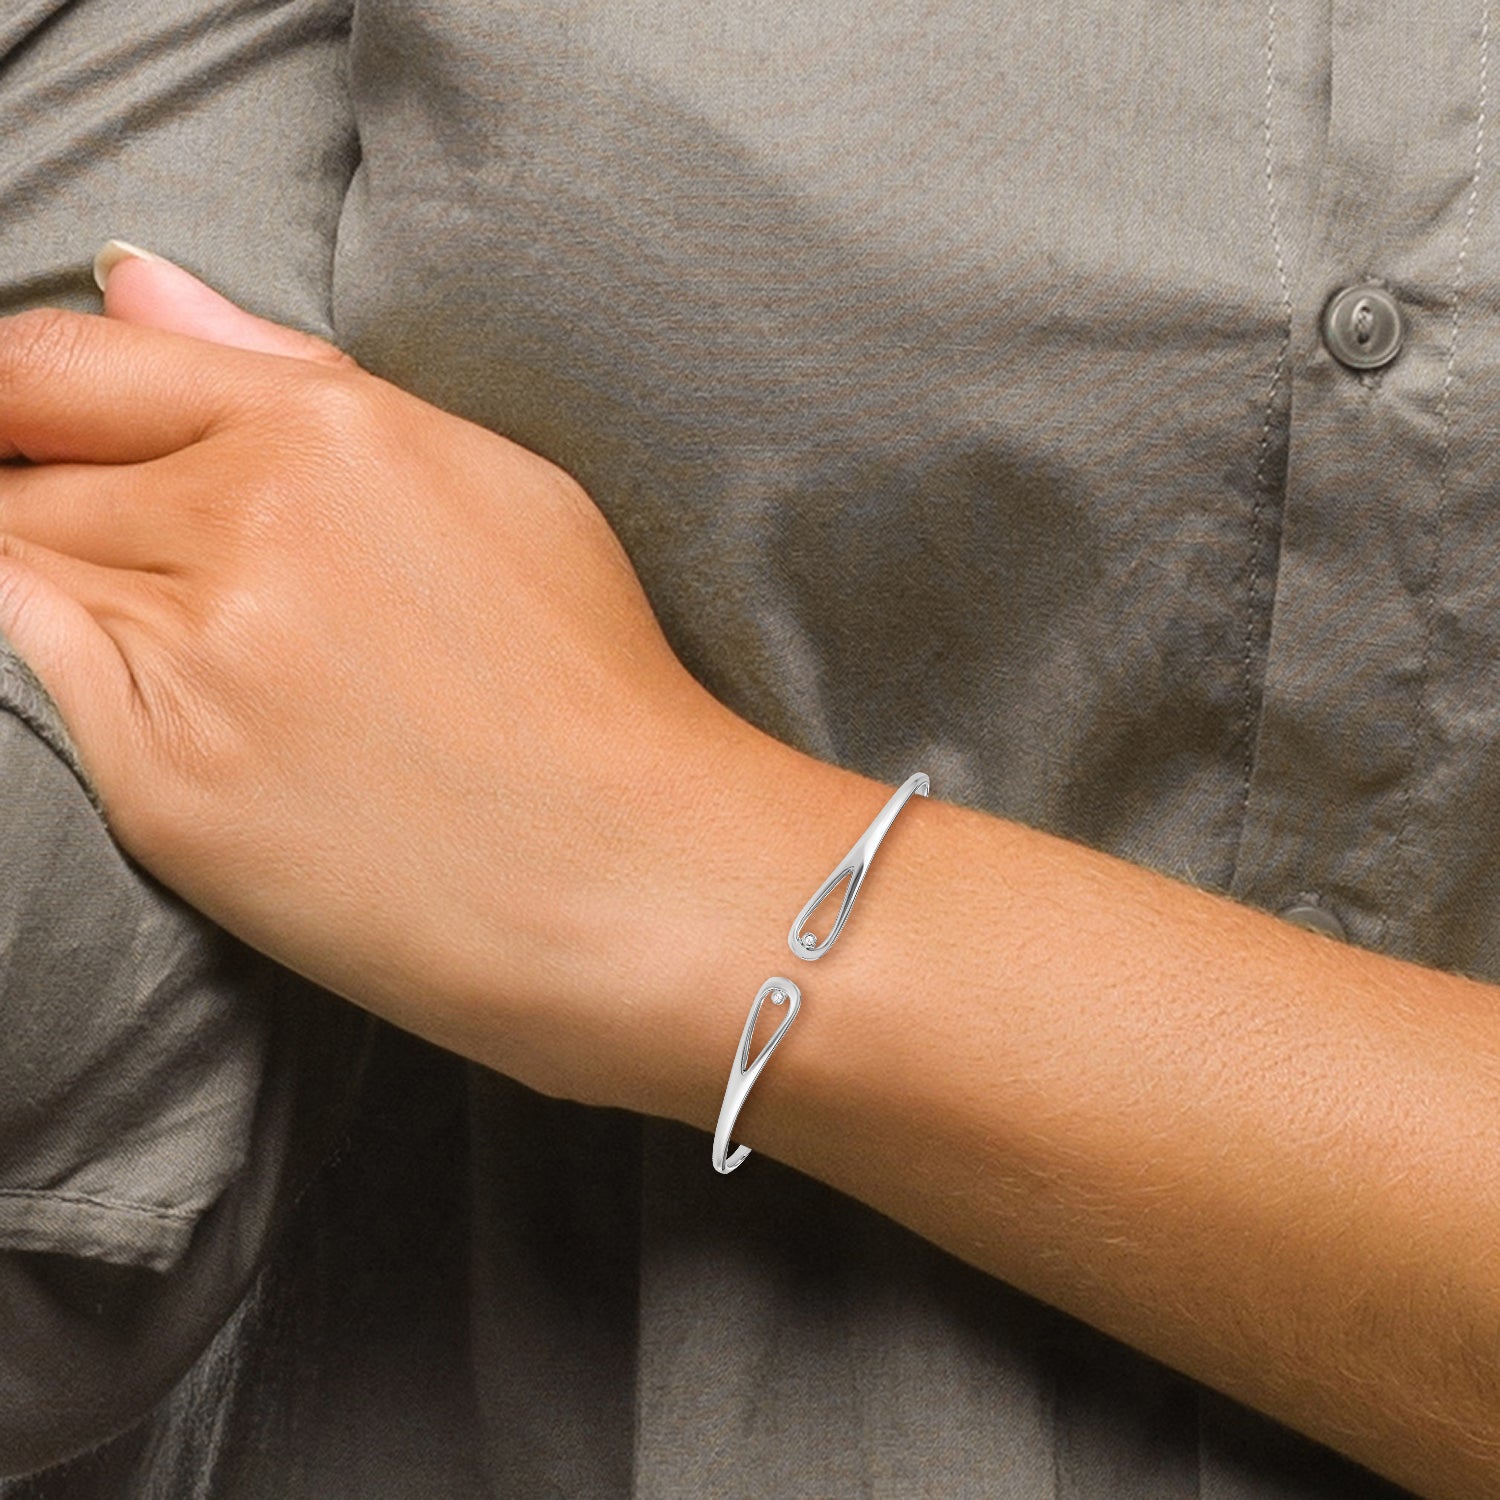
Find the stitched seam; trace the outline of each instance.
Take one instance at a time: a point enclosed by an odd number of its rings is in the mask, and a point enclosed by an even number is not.
[[[194,1213],[113,1201],[82,1194],[35,1189],[0,1189],[0,1201],[14,1200],[96,1208],[116,1213],[191,1224],[198,1216]]]
[[[1262,513],[1267,494],[1266,469],[1275,403],[1291,347],[1293,312],[1283,247],[1273,172],[1273,125],[1276,12],[1275,0],[1269,0],[1266,27],[1266,85],[1263,124],[1264,146],[1264,169],[1269,215],[1269,231],[1280,291],[1285,333],[1270,379],[1254,474],[1246,619],[1242,658],[1244,714],[1244,764],[1240,827],[1241,842],[1249,814],[1256,734],[1256,716],[1253,686],[1253,647],[1257,613],[1257,594],[1261,578],[1259,560],[1262,541]]]
[[[1430,559],[1423,585],[1423,646],[1416,690],[1415,721],[1409,769],[1404,781],[1395,846],[1392,880],[1381,917],[1378,946],[1385,946],[1397,890],[1398,871],[1410,876],[1411,848],[1408,837],[1413,787],[1418,771],[1427,722],[1427,690],[1432,652],[1436,586],[1442,543],[1450,468],[1452,422],[1450,396],[1454,383],[1459,336],[1461,295],[1466,256],[1475,214],[1483,157],[1488,95],[1490,0],[1483,0],[1481,15],[1479,85],[1472,177],[1452,289],[1449,345],[1438,405],[1441,432],[1438,495],[1433,519]]]

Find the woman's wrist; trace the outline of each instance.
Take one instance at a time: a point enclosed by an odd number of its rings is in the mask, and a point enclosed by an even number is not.
[[[617,736],[614,754],[577,756],[576,813],[546,889],[526,890],[521,920],[507,818],[472,829],[476,866],[492,864],[496,877],[469,880],[458,902],[447,889],[424,891],[394,989],[371,1002],[356,993],[349,996],[441,1045],[558,1097],[682,1119],[711,1128],[748,1001],[765,974],[793,962],[784,940],[791,919],[886,794],[879,783],[816,760],[753,727],[693,684],[694,692],[630,736]]]
[[[632,880],[629,913],[608,912],[595,940],[592,986],[614,989],[622,1025],[610,1027],[615,1063],[610,1097],[595,1101],[684,1121],[711,1132],[748,1005],[765,977],[793,965],[785,938],[793,916],[890,792],[882,783],[804,754],[735,717],[699,738],[693,760],[662,779],[657,838]],[[775,1026],[769,1015],[757,1033],[757,1042]],[[839,892],[834,892],[822,912],[836,912]]]
[[[720,748],[711,770],[712,794],[697,800],[690,823],[678,822],[684,853],[666,888],[657,894],[649,930],[663,965],[656,987],[662,1029],[654,1036],[635,1034],[636,1056],[624,1076],[638,1085],[650,1079],[649,1091],[617,1101],[645,1112],[670,1116],[712,1132],[722,1101],[726,1078],[740,1039],[748,1006],[767,975],[793,973],[815,1015],[835,953],[815,966],[797,965],[786,944],[792,919],[891,793],[884,783],[817,760],[743,724]],[[769,1011],[758,1026],[752,1053],[757,1052],[781,1018]],[[837,913],[842,886],[825,901],[816,915],[826,926]],[[857,910],[837,952],[858,940],[860,922]],[[774,1090],[771,1068],[758,1089]],[[790,1049],[796,1040],[790,1032],[781,1048]],[[682,926],[667,914],[681,913]]]

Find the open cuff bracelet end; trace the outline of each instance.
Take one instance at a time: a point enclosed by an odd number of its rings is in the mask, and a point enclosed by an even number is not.
[[[842,931],[875,852],[898,813],[912,795],[928,795],[931,781],[924,772],[915,772],[893,794],[867,829],[800,911],[787,936],[792,953],[805,961],[814,961],[827,952]],[[736,1169],[752,1153],[744,1144],[729,1152],[729,1136],[746,1098],[773,1051],[789,1029],[801,1006],[801,991],[794,981],[775,975],[762,983],[751,1005],[731,1069],[714,1137],[712,1158],[715,1169],[724,1175]],[[774,1005],[788,1005],[786,1016],[752,1063],[749,1054],[760,1010],[768,997]],[[843,880],[849,881],[837,917],[827,937],[821,940],[805,928],[812,915]]]

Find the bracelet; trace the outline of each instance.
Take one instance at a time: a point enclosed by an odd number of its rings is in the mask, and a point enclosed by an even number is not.
[[[794,919],[787,940],[792,953],[809,963],[823,957],[841,933],[875,852],[898,813],[912,795],[928,796],[931,782],[925,773],[915,772],[898,788],[863,834]],[[732,1066],[714,1136],[712,1158],[715,1169],[724,1175],[736,1169],[752,1152],[743,1144],[727,1156],[730,1134],[741,1108],[772,1053],[800,1011],[801,989],[787,977],[773,976],[762,983],[752,1003]],[[752,1064],[750,1049],[760,1010],[767,997],[776,1006],[789,1003],[788,1013]],[[820,941],[815,933],[804,929],[812,914],[844,879],[849,882],[833,927],[826,938]]]

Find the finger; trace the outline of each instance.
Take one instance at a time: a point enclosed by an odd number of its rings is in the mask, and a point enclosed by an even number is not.
[[[135,692],[132,674],[115,640],[90,610],[89,602],[107,612],[129,612],[120,587],[126,576],[46,553],[0,534],[0,632],[34,673],[57,706],[87,772],[107,804],[110,770],[117,764],[125,727],[131,722]]]
[[[164,482],[156,464],[112,466],[67,463],[0,467],[0,531],[22,541],[90,564],[115,569],[170,570],[182,564],[193,539],[184,533],[185,516],[173,508],[169,527],[163,508],[152,501]]]
[[[263,319],[245,311],[181,267],[122,241],[110,240],[94,260],[94,277],[104,295],[104,312],[111,319],[183,334],[225,346],[336,365],[354,364],[350,357],[322,338]]]
[[[0,567],[18,564],[29,572],[45,579],[93,617],[132,618],[138,614],[141,597],[140,578],[127,570],[109,567],[77,558],[5,531],[0,531]]]
[[[41,462],[67,461],[125,463],[149,460],[187,447],[229,419],[258,409],[267,415],[297,398],[286,391],[307,367],[303,362],[217,346],[185,335],[136,326],[100,316],[43,308],[0,319],[0,459],[21,456]]]

